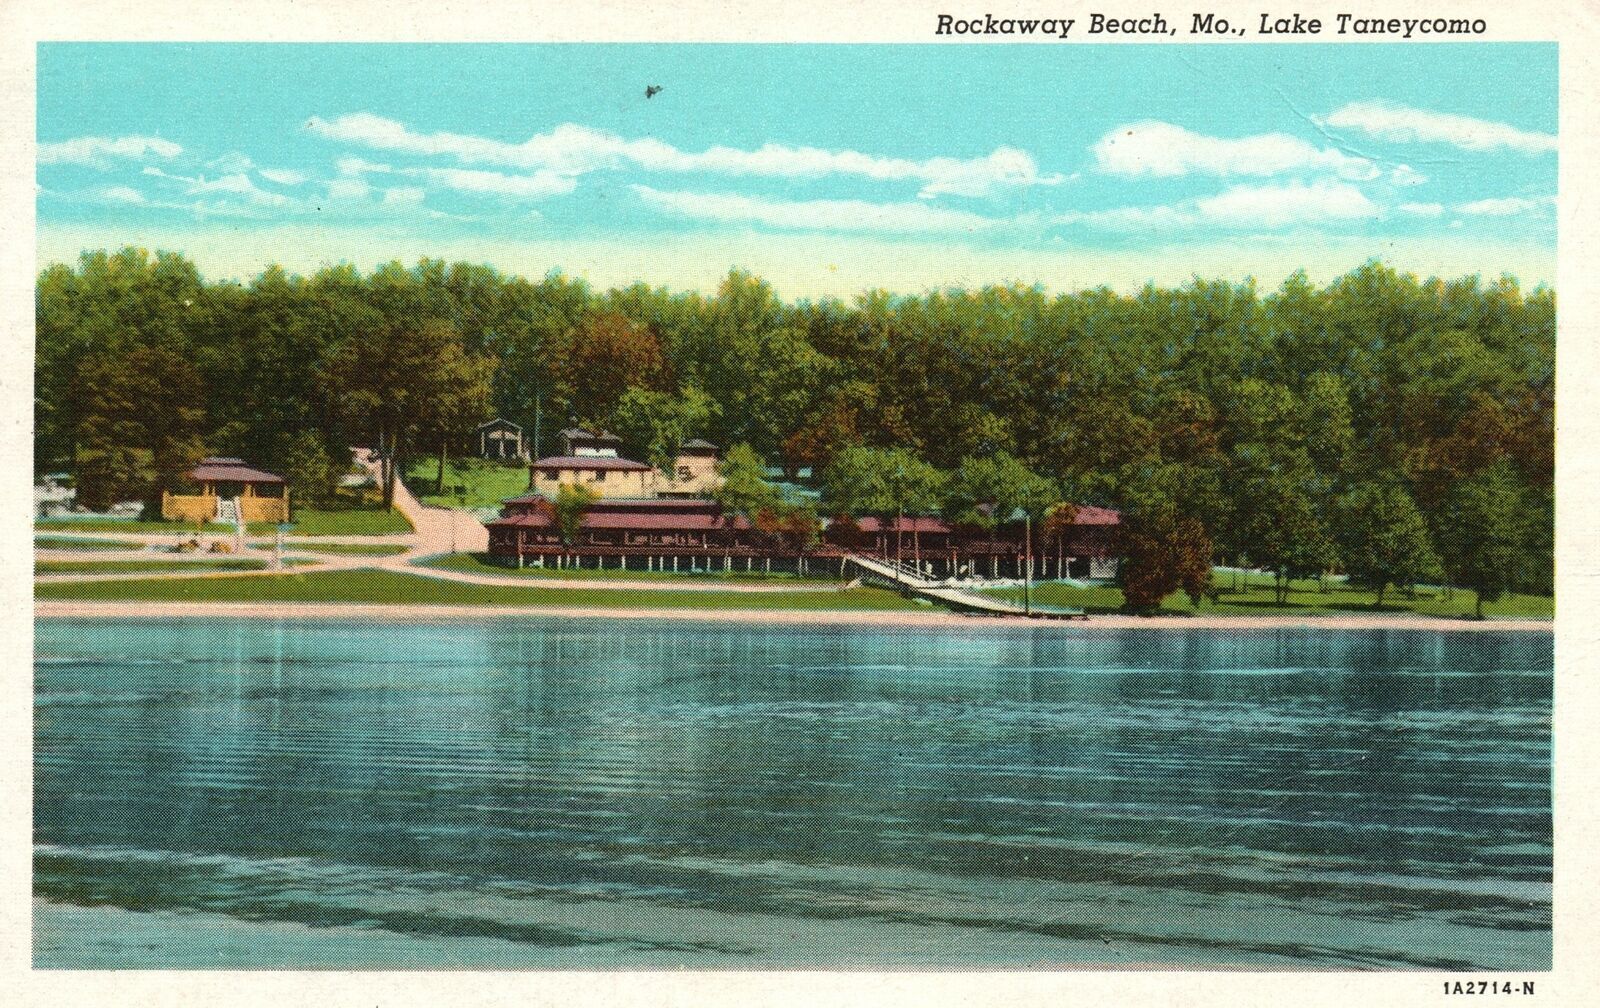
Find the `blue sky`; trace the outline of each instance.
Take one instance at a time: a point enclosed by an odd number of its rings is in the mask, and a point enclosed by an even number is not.
[[[1421,275],[1513,272],[1527,285],[1554,279],[1558,67],[1555,44],[1397,45],[1039,45],[1035,46],[42,44],[38,80],[38,249],[41,263],[73,260],[82,249],[132,244],[186,252],[210,279],[251,278],[272,261],[301,272],[346,260],[365,270],[388,259],[461,258],[536,277],[555,267],[605,286],[636,281],[707,290],[734,264],[756,270],[789,298],[1018,281],[1059,289],[1254,276],[1270,287],[1299,267],[1322,280],[1375,257]]]

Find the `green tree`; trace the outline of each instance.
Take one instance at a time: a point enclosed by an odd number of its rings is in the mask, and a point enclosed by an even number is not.
[[[1334,532],[1342,562],[1351,584],[1375,592],[1375,608],[1381,608],[1387,588],[1408,589],[1439,571],[1439,561],[1434,552],[1425,521],[1409,495],[1398,486],[1363,483],[1353,489],[1340,500]]]
[[[712,491],[712,495],[726,512],[752,519],[763,511],[779,517],[784,511],[783,503],[777,489],[765,479],[765,464],[749,445],[741,443],[731,447],[718,465],[718,473],[722,483]]]
[[[820,474],[823,502],[831,514],[837,517],[861,518],[871,515],[880,515],[893,510],[885,476],[885,461],[883,451],[852,442],[834,452]]]
[[[612,415],[611,429],[633,450],[642,452],[646,461],[664,474],[673,475],[675,461],[684,442],[705,432],[717,410],[716,404],[699,389],[689,388],[677,395],[634,386],[622,394]]]
[[[905,450],[896,448],[883,452],[882,463],[884,489],[897,517],[911,516],[921,517],[937,514],[943,496],[946,477],[942,471]],[[920,565],[920,524],[912,522],[913,555]],[[903,528],[897,524],[896,558],[903,556]]]
[[[822,474],[824,504],[837,516],[856,518],[868,515],[897,519],[906,515],[925,516],[937,514],[945,495],[946,474],[904,449],[888,449],[851,445],[836,453]],[[903,527],[896,522],[896,557],[903,555]],[[913,552],[920,560],[920,530],[913,524]]]
[[[1476,616],[1481,619],[1483,602],[1495,602],[1511,590],[1527,528],[1526,518],[1522,511],[1522,493],[1509,464],[1502,461],[1460,481],[1445,501],[1439,524],[1438,541],[1445,569],[1453,581],[1476,592]]]
[[[1225,530],[1226,551],[1274,573],[1276,601],[1285,603],[1291,579],[1321,576],[1335,563],[1335,549],[1327,529],[1327,509],[1331,503],[1328,480],[1319,473],[1308,444],[1305,403],[1285,385],[1251,378],[1227,387],[1232,444],[1228,454],[1226,491],[1230,499]]]
[[[414,417],[416,429],[438,446],[437,466],[433,491],[435,495],[443,495],[446,461],[450,446],[461,443],[469,432],[486,419],[490,408],[496,361],[486,355],[467,352],[460,341],[450,341],[443,346],[437,365],[439,371],[432,396],[421,400]]]
[[[1124,605],[1130,612],[1145,613],[1158,610],[1163,600],[1181,588],[1196,607],[1210,592],[1212,541],[1204,526],[1198,519],[1176,515],[1170,511],[1160,511],[1126,519],[1120,530],[1120,560],[1118,575],[1124,596]]]
[[[194,368],[177,354],[158,347],[138,346],[124,353],[102,353],[84,362],[81,383],[83,418],[77,453],[79,502],[96,511],[123,499],[140,499],[148,512],[159,512],[162,490],[179,490],[187,484],[189,471],[204,453],[201,430],[204,418],[204,392]]]
[[[392,507],[395,478],[417,432],[433,434],[483,408],[493,363],[466,351],[459,334],[449,323],[439,318],[388,317],[370,305],[358,317],[349,336],[329,363],[322,380],[325,392],[359,428],[371,434],[383,456],[382,489],[384,507]]]
[[[1252,487],[1242,506],[1251,509],[1247,522],[1247,554],[1253,564],[1273,572],[1275,579],[1275,597],[1279,605],[1286,603],[1291,580],[1322,576],[1335,562],[1335,548],[1308,494],[1290,477],[1278,474]]]
[[[561,484],[552,505],[555,522],[562,542],[569,546],[575,543],[581,531],[583,520],[588,509],[600,496],[590,488],[577,484]]]
[[[649,326],[612,311],[600,311],[585,318],[574,335],[571,349],[564,362],[563,376],[575,417],[579,422],[599,426],[612,415],[623,392],[633,386],[661,390],[667,383],[667,367],[659,337]]]
[[[1004,451],[998,451],[988,457],[964,457],[943,485],[944,492],[942,504],[945,515],[953,522],[988,527],[1009,521],[1019,510],[1040,521],[1048,509],[1060,502],[1060,492],[1055,482],[1035,472],[1019,459]]]
[[[282,464],[282,470],[290,495],[291,506],[317,505],[329,500],[342,470],[335,463],[322,440],[314,430],[303,430],[293,436]]]

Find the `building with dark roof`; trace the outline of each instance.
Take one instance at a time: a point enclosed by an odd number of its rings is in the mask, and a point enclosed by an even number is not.
[[[719,486],[717,448],[701,438],[685,442],[675,460],[670,477],[650,465],[619,456],[621,439],[607,432],[592,433],[580,428],[570,428],[559,433],[562,446],[562,454],[538,459],[530,464],[528,490],[552,497],[565,485],[582,485],[604,498],[650,499],[666,497],[701,498]]]
[[[560,432],[563,453],[530,463],[529,494],[504,501],[501,515],[488,523],[491,556],[512,565],[605,566],[667,570],[720,569],[798,569],[857,551],[925,566],[941,576],[969,573],[993,577],[1020,576],[1025,552],[1021,514],[1002,520],[993,530],[954,526],[935,516],[868,516],[825,523],[816,542],[770,517],[726,514],[712,496],[719,485],[717,446],[698,438],[683,442],[670,477],[652,466],[621,457],[619,437],[573,428]],[[1121,515],[1105,508],[1077,507],[1073,523],[1053,523],[1048,534],[1036,526],[1032,546],[1036,576],[1105,577],[1114,572],[1115,531]],[[564,538],[557,522],[553,502],[564,485],[585,486],[598,496],[581,514],[577,528]]]
[[[165,520],[208,522],[212,521],[289,522],[288,490],[283,477],[251,466],[238,457],[206,457],[189,472],[189,480],[200,487],[200,494],[174,494],[163,491],[162,515]]]
[[[523,427],[501,418],[496,418],[476,427],[475,432],[478,442],[478,454],[482,459],[515,460],[527,459],[528,453],[523,440]]]

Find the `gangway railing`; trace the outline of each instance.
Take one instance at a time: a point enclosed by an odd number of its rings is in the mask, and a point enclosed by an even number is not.
[[[902,562],[849,552],[844,558],[870,574],[903,588],[914,596],[943,603],[959,611],[1001,615],[1017,615],[1041,618],[1086,618],[1082,609],[1028,607],[926,577],[924,573]]]

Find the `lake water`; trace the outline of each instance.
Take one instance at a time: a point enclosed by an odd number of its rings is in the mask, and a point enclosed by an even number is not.
[[[1103,966],[1548,969],[1551,961],[1551,635],[1542,632],[1077,630],[1052,627],[915,630],[491,618],[443,623],[217,620],[40,620],[36,626],[35,961],[39,967],[1042,968]]]

